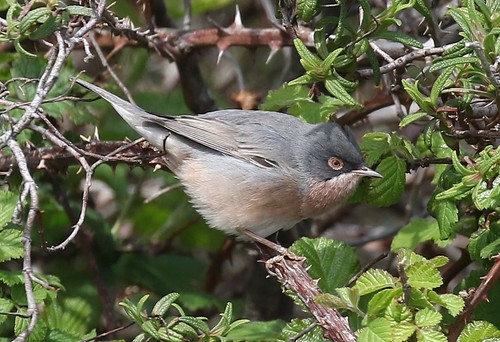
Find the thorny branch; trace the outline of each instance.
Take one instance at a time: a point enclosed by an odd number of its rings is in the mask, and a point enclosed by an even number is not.
[[[24,224],[23,235],[24,254],[23,265],[24,283],[28,306],[27,310],[30,320],[25,330],[20,333],[14,341],[19,342],[25,341],[34,329],[38,318],[38,309],[36,305],[33,290],[33,281],[40,282],[33,274],[31,255],[31,233],[39,208],[37,188],[27,164],[26,158],[16,139],[17,135],[39,117],[40,106],[59,77],[62,68],[76,44],[81,43],[82,37],[95,27],[100,19],[105,6],[105,1],[96,1],[97,6],[92,16],[85,26],[75,32],[72,37],[64,37],[60,31],[55,32],[56,41],[49,50],[48,64],[38,83],[35,95],[30,104],[25,108],[25,112],[19,120],[12,125],[10,130],[8,130],[0,136],[0,147],[8,146],[12,152],[23,181],[22,199],[29,196],[30,200],[27,218]],[[23,207],[21,200],[17,208]]]

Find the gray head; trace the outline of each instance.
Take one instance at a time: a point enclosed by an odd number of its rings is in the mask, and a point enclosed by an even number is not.
[[[332,179],[341,175],[353,172],[362,176],[379,176],[377,173],[365,167],[362,155],[354,137],[350,130],[335,123],[326,123],[313,126],[311,130],[305,134],[301,143],[298,161],[301,171],[308,174],[308,178],[320,181],[326,181]]]

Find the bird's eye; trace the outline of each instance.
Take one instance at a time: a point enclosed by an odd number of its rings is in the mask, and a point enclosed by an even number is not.
[[[328,164],[333,170],[337,171],[341,170],[344,166],[344,161],[341,159],[337,157],[332,157],[328,159]]]

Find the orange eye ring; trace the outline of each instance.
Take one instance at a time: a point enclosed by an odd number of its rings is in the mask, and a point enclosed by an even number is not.
[[[333,170],[337,171],[341,170],[344,166],[344,161],[341,159],[337,157],[332,157],[328,159],[328,164]]]

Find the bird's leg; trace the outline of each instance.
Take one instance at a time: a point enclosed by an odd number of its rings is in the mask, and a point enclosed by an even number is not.
[[[263,237],[245,228],[238,228],[237,230],[239,233],[248,237],[252,240],[275,251],[283,256],[287,256],[289,259],[296,260],[303,259],[290,251],[286,248]]]

